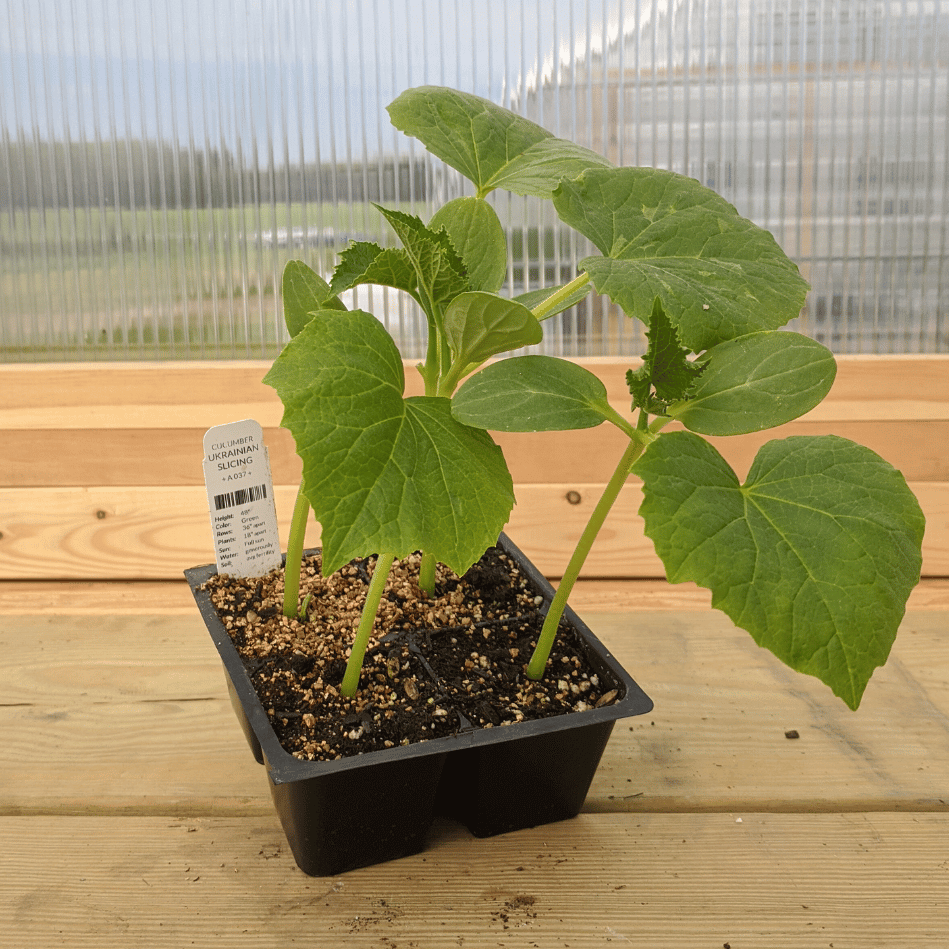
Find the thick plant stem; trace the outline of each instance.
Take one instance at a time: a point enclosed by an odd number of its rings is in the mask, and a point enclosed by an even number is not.
[[[433,596],[435,591],[435,584],[436,562],[435,556],[428,552],[423,552],[420,566],[419,579],[419,586],[422,591],[429,596]]]
[[[528,677],[534,680],[542,678],[567,601],[595,539],[629,475],[631,467],[644,450],[650,439],[633,438],[625,452],[594,509],[569,562],[550,606],[536,647],[527,668]]]
[[[582,273],[554,293],[531,311],[538,320],[542,320],[575,292],[590,283],[590,278],[588,274]]]
[[[357,690],[364,657],[373,628],[380,601],[394,560],[394,553],[379,554],[367,593],[359,624],[340,690],[343,697],[352,698]]]
[[[283,615],[292,618],[298,616],[299,585],[306,524],[310,509],[310,504],[303,491],[303,483],[301,482],[293,512],[287,546],[285,569],[285,588],[283,606]]]

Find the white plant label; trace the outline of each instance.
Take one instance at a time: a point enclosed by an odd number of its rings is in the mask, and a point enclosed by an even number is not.
[[[219,573],[242,577],[262,576],[282,564],[271,471],[262,428],[256,420],[248,419],[212,427],[204,435],[204,471],[217,565]]]

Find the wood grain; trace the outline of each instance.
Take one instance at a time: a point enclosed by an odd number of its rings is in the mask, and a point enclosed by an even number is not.
[[[205,488],[153,488],[149,490],[100,488],[0,489],[0,578],[177,578],[186,567],[213,562],[214,553]],[[287,537],[297,488],[276,487],[275,502],[282,537]],[[318,546],[319,526],[311,520],[307,532],[307,545]]]
[[[0,488],[0,579],[177,579],[184,568],[215,560],[204,487],[152,488]],[[602,485],[580,484],[518,485],[518,503],[505,530],[545,575],[560,576],[602,490]],[[584,567],[585,577],[662,577],[665,573],[637,513],[643,497],[639,485],[626,484]],[[927,517],[923,570],[925,576],[949,575],[949,482],[945,483],[912,484]],[[297,488],[287,486],[274,489],[281,536],[286,538]],[[319,544],[319,529],[311,519],[306,542],[313,547]]]
[[[788,671],[708,605],[707,591],[646,580],[587,579],[578,586],[573,603],[657,703],[653,714],[617,724],[581,817],[570,822],[477,842],[455,824],[437,823],[425,854],[328,880],[306,878],[295,868],[270,803],[263,770],[251,759],[226,697],[221,668],[180,576],[181,567],[211,559],[210,537],[199,466],[202,426],[259,414],[268,427],[282,522],[287,524],[299,468],[272,392],[260,383],[266,363],[0,366],[0,644],[5,660],[0,669],[0,947],[122,947],[345,945],[377,949],[637,945],[668,949],[893,949],[942,949],[949,944],[949,665],[949,579],[926,580],[915,590],[888,665],[874,675],[859,713],[850,713],[822,684]],[[845,433],[877,450],[908,473],[928,515],[926,570],[949,576],[949,357],[844,357],[832,393],[818,414],[793,424]],[[558,442],[545,436],[511,436],[505,447],[522,492],[510,534],[555,577],[612,461],[609,433],[595,432]],[[656,570],[647,547],[637,547],[637,488],[630,484],[600,544],[590,577],[616,555],[632,575]],[[616,402],[626,400],[623,362],[588,359]],[[723,447],[740,472],[755,451],[754,438]]]
[[[205,492],[202,487],[154,487],[146,488],[0,488],[0,579],[177,579],[184,568],[215,560]],[[545,575],[560,576],[601,492],[602,484],[567,484],[529,484],[516,486],[518,502],[505,530]],[[585,565],[584,577],[663,577],[664,571],[638,517],[642,489],[631,481],[624,488]],[[923,571],[926,576],[949,576],[949,482],[912,483],[927,518]],[[288,486],[274,489],[281,536],[286,538],[297,488]],[[311,521],[306,542],[315,547],[319,541],[318,527]]]
[[[591,627],[656,702],[653,713],[617,724],[585,805],[588,812],[912,810],[949,810],[949,707],[946,613],[924,612],[907,614],[888,663],[874,675],[859,712],[853,714],[817,680],[793,674],[717,612],[645,611],[586,615]],[[12,616],[0,624],[0,646],[6,659],[0,670],[0,727],[5,737],[0,749],[0,814],[110,813],[219,815],[266,812],[270,806],[264,773],[250,756],[229,705],[220,664],[196,611],[188,616]],[[799,731],[799,740],[784,737],[790,728]]]
[[[0,486],[17,487],[54,486],[182,486],[203,484],[201,441],[207,427],[236,417],[255,417],[254,412],[242,410],[219,414],[202,426],[161,428],[137,427],[54,429],[12,429],[4,432],[4,449],[0,457]],[[897,466],[910,481],[949,481],[949,419],[888,419],[800,420],[771,431],[736,437],[712,437],[708,439],[742,478],[746,475],[760,446],[776,438],[833,434],[861,443]],[[625,447],[624,435],[610,425],[564,433],[494,433],[516,483],[607,482]],[[301,465],[288,431],[268,426],[264,432],[275,484],[299,484]],[[668,430],[682,428],[674,423]]]
[[[195,609],[192,595],[183,579],[157,581],[47,580],[22,581],[10,580],[0,581],[0,616],[115,615],[119,616],[164,615],[192,615]],[[581,579],[572,591],[570,603],[581,614],[611,612],[633,613],[646,610],[706,611],[710,609],[711,593],[692,583],[672,584],[660,579],[607,580]],[[949,610],[949,579],[923,579],[911,593],[907,606],[909,610]]]
[[[881,949],[943,949],[949,942],[949,869],[949,814],[775,815],[744,812],[740,814],[646,815],[585,815],[564,824],[477,841],[455,825],[439,825],[426,853],[333,878],[307,878],[296,869],[274,818],[91,818],[38,817],[0,819],[4,884],[0,899],[0,944],[21,949],[45,949],[56,944],[95,949],[160,949],[193,945],[222,947],[346,946],[361,949],[443,949],[450,946],[554,949],[636,945],[658,949]]]
[[[199,462],[201,434],[211,425],[253,416],[265,427],[277,484],[298,483],[299,466],[289,434],[278,427],[282,412],[274,391],[260,381],[269,364],[262,362],[233,363],[0,366],[0,429],[4,434],[4,451],[0,453],[0,487],[66,486],[195,485],[203,481]],[[772,432],[713,441],[740,474],[746,472],[758,447],[771,438],[789,435],[835,433],[867,445],[901,469],[910,481],[949,481],[949,356],[913,357],[839,357],[838,377],[828,398],[804,418]],[[592,430],[554,435],[547,433],[498,436],[517,483],[605,482],[624,445],[621,434],[608,425]],[[629,400],[624,378],[626,363],[608,359],[577,360],[599,374],[617,408],[626,412]],[[406,366],[407,394],[420,394],[417,372]]]
[[[206,428],[218,423],[221,418],[230,419],[237,410],[257,419],[265,428],[280,425],[282,406],[273,393],[269,399],[263,389],[253,401],[235,402],[222,400],[219,393],[216,401],[204,402],[195,400],[185,403],[124,402],[79,405],[72,403],[57,405],[0,408],[0,428],[11,431],[40,429],[48,431],[55,430],[134,428],[164,429],[171,428]],[[945,420],[949,417],[949,409],[944,402],[923,399],[880,398],[873,400],[827,400],[802,417],[811,421],[838,422],[854,419],[870,421]],[[620,398],[609,401],[618,412],[629,412],[630,398],[628,392]]]
[[[284,536],[301,467],[289,433],[278,427],[281,411],[275,393],[260,381],[268,364],[254,361],[233,363],[0,366],[0,428],[5,444],[0,456],[0,579],[173,578],[184,566],[213,559],[203,493],[200,443],[206,426],[243,417],[257,417],[265,424]],[[773,437],[834,432],[867,445],[900,468],[919,493],[928,519],[924,572],[928,576],[949,576],[949,357],[842,357],[835,387],[826,401],[808,416],[772,432],[711,440],[743,477],[760,445]],[[624,437],[610,426],[578,432],[498,435],[518,487],[518,503],[508,529],[547,574],[560,574],[590,509],[623,449]],[[638,490],[632,483],[623,494],[587,565],[584,576],[661,577],[662,567],[640,532]],[[617,405],[626,401],[625,364],[612,359],[579,360],[599,375]],[[418,374],[407,367],[407,393],[419,393]]]
[[[0,406],[7,408],[67,408],[72,406],[161,405],[225,402],[236,404],[276,400],[273,390],[261,382],[271,363],[265,360],[225,361],[34,364],[7,364],[0,367]],[[837,355],[838,372],[827,401],[903,399],[949,402],[949,356],[936,354],[902,355],[842,355]],[[609,357],[572,358],[601,377],[611,399],[628,400],[625,371],[639,364],[637,359]],[[404,362],[407,395],[422,394],[421,381],[412,361]]]

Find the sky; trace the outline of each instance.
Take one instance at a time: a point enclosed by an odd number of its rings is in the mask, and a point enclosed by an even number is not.
[[[163,137],[187,146],[192,140],[248,149],[285,148],[311,156],[317,152],[373,149],[392,139],[383,107],[405,88],[428,83],[454,86],[507,104],[540,76],[616,35],[620,16],[635,0],[417,0],[0,0],[0,126],[11,137],[99,140],[132,137]]]
[[[713,46],[722,27],[715,10],[742,11],[729,19],[729,56],[746,55],[757,16],[798,7],[804,0],[369,0],[0,0],[0,133],[14,140],[71,140],[94,143],[112,139],[159,138],[183,148],[228,148],[247,164],[353,160],[408,147],[389,124],[383,107],[404,89],[427,83],[451,85],[517,109],[526,91],[626,36],[637,38],[631,47],[658,64],[686,48],[707,28]],[[816,9],[836,15],[863,4],[875,10],[889,6],[909,19],[946,4],[946,0],[820,0]],[[573,131],[550,127],[557,135]]]

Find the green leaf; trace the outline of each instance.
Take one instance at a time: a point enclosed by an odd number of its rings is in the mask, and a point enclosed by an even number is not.
[[[647,335],[649,342],[647,353],[643,356],[643,365],[638,371],[627,371],[627,380],[633,399],[633,405],[655,414],[666,414],[665,407],[672,403],[686,398],[706,367],[688,360],[689,351],[680,346],[677,332],[666,316],[658,297],[654,304]]]
[[[604,256],[587,258],[580,263],[600,293],[605,293],[629,315],[645,320],[658,296],[683,345],[698,353],[725,340],[763,329],[777,329],[799,314],[808,288],[795,266],[780,249],[771,234],[741,216],[724,199],[692,179],[663,170],[638,168],[591,169],[575,180],[562,182],[553,197],[559,217],[590,239]]]
[[[466,371],[481,364],[494,355],[524,346],[537,344],[543,339],[543,328],[527,308],[517,302],[484,292],[469,292],[458,295],[448,306],[444,315],[444,329],[453,357],[453,364]]]
[[[759,451],[744,486],[720,454],[701,437],[687,432],[661,434],[634,466],[633,472],[644,479],[644,500],[639,513],[672,582],[693,581],[713,591],[712,604],[794,669],[820,678],[853,709],[857,707],[874,668],[885,662],[904,612],[907,598],[920,577],[924,516],[900,472],[867,448],[835,436],[797,437],[769,442]]]
[[[430,230],[444,229],[464,263],[471,289],[495,293],[501,288],[507,273],[506,241],[503,228],[494,209],[483,198],[463,197],[447,202],[433,215],[428,226]]]
[[[575,143],[560,138],[550,137],[532,145],[521,154],[510,161],[508,165],[489,181],[490,188],[502,188],[517,194],[551,198],[561,180],[576,177],[590,167],[612,167],[611,163],[601,155]]]
[[[537,309],[546,301],[563,289],[567,284],[555,287],[549,287],[528,291],[513,298],[528,308],[533,311]],[[560,302],[557,306],[538,318],[542,321],[563,312],[581,301],[590,293],[593,288],[591,283],[586,283],[585,285],[574,291]]]
[[[464,262],[454,247],[446,232],[426,227],[417,216],[377,206],[395,231],[416,273],[419,290],[437,306],[448,302],[459,293],[470,289]]]
[[[549,197],[562,177],[573,177],[589,166],[610,164],[602,156],[565,140],[557,139],[546,129],[481,97],[441,87],[425,86],[405,91],[387,107],[391,121],[396,128],[420,140],[427,150],[460,172],[475,184],[480,198],[499,186],[516,193]]]
[[[687,401],[670,408],[667,414],[679,420],[690,430],[709,435],[738,435],[775,427],[798,418],[819,404],[832,387],[836,372],[836,363],[832,353],[820,344],[799,334],[785,331],[764,331],[721,343],[709,350],[702,360],[706,370]]]
[[[285,265],[282,281],[282,294],[285,322],[291,337],[297,335],[310,319],[313,313],[320,309],[333,309],[346,310],[345,306],[336,297],[327,282],[302,261],[292,260]]]
[[[485,432],[460,424],[451,415],[449,400],[429,397],[405,398],[402,359],[392,339],[374,316],[358,310],[345,313],[320,311],[285,348],[263,380],[276,389],[285,407],[282,424],[291,431],[302,459],[304,491],[322,527],[324,568],[328,575],[352,559],[386,550],[403,558],[420,548],[461,574],[498,538],[514,504],[513,485],[500,450]]]
[[[387,286],[408,292],[414,296],[417,294],[418,278],[414,267],[406,252],[397,248],[383,248],[372,242],[354,242],[343,251],[332,278],[331,286],[334,293],[341,293],[360,284],[373,284]]]
[[[455,418],[467,425],[499,431],[517,432],[569,430],[594,427],[616,415],[609,405],[605,386],[595,375],[582,367],[568,361],[548,356],[530,355],[502,360],[486,367],[465,382],[452,399],[452,412]]]

